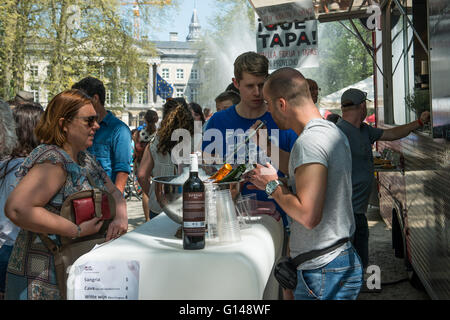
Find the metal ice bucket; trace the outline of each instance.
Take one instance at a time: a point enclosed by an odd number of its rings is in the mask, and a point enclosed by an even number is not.
[[[167,216],[177,223],[182,224],[183,213],[182,212],[182,201],[183,183],[170,182],[179,176],[163,176],[161,177],[152,178],[152,181],[155,185],[155,194],[159,205],[163,209]],[[235,182],[221,183],[213,184],[219,187],[220,190],[226,189],[230,189],[234,202],[240,194],[240,181]]]

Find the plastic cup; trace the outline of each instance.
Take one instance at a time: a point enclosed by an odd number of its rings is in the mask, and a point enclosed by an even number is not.
[[[238,219],[241,229],[245,229],[250,227],[247,223],[250,219],[248,213],[249,210],[248,205],[248,201],[246,200],[238,200],[236,204],[236,209],[238,217]]]
[[[217,224],[218,234],[220,242],[235,242],[241,240],[240,228],[238,219],[236,214],[235,207],[231,195],[230,190],[226,189],[227,190],[221,190],[216,192],[216,202]]]
[[[218,189],[212,182],[207,182],[209,183],[205,183],[205,196],[206,212],[207,234],[207,239],[212,241],[218,240],[217,220],[216,199],[216,193]]]
[[[254,216],[257,208],[257,197],[256,193],[252,193],[252,194],[241,195],[241,199],[244,200],[248,201],[248,216]]]

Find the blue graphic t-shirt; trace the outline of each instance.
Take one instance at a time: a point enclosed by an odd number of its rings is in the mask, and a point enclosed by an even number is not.
[[[274,121],[270,113],[266,112],[263,116],[255,119],[249,119],[241,117],[236,110],[236,105],[225,110],[214,113],[208,122],[204,131],[202,149],[208,153],[214,153],[220,155],[224,160],[227,153],[227,140],[228,142],[228,155],[233,151],[233,138],[235,145],[239,144],[239,140],[231,134],[235,130],[242,129],[241,133],[245,133],[258,119],[266,123],[267,133],[272,139],[278,136],[278,147],[287,152],[290,152],[298,136],[293,130],[280,130]],[[286,226],[287,223],[285,213],[274,200],[269,200],[265,191],[252,189],[247,189],[250,183],[246,183],[240,192],[244,195],[253,193],[257,193],[257,200],[264,201],[270,201],[274,202],[278,210],[282,215],[283,221]],[[213,152],[210,152],[213,145],[220,145],[215,140],[215,131],[209,129],[215,129],[220,131],[222,139],[221,143],[222,151],[215,148]],[[246,157],[245,161],[247,161],[249,152],[246,152]],[[280,172],[278,172],[279,176],[285,176]]]

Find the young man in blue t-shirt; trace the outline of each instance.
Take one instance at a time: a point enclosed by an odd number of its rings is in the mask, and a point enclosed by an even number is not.
[[[262,95],[262,90],[265,80],[268,75],[268,68],[269,64],[267,58],[254,52],[248,52],[239,56],[234,63],[234,74],[233,83],[240,93],[241,101],[225,110],[213,114],[205,128],[202,148],[205,154],[213,154],[220,157],[223,164],[226,160],[228,155],[233,152],[233,145],[238,143],[232,134],[234,130],[241,129],[244,133],[254,125],[258,120],[265,121],[268,134],[274,137],[278,136],[278,145],[282,152],[289,152],[297,138],[297,134],[292,130],[279,130],[267,108]],[[247,183],[243,187],[241,191],[242,195],[253,193],[257,193],[257,200],[264,201],[271,201],[275,203],[277,210],[281,213],[284,225],[287,225],[286,216],[284,212],[273,200],[269,200],[267,194],[263,191],[257,190],[251,187],[251,184]],[[217,131],[209,129],[215,129],[220,131],[222,140],[219,144],[222,150],[213,149],[212,146],[218,143],[214,137]]]

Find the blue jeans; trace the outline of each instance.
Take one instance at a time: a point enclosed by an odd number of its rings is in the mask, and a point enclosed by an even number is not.
[[[8,264],[9,259],[12,252],[13,246],[11,246],[3,245],[0,249],[0,293],[4,293],[5,291],[5,286],[6,272]]]
[[[339,256],[322,268],[311,270],[297,270],[298,280],[297,286],[294,293],[296,300],[355,300],[359,294],[363,281],[363,271],[360,259],[353,246],[340,253]]]

